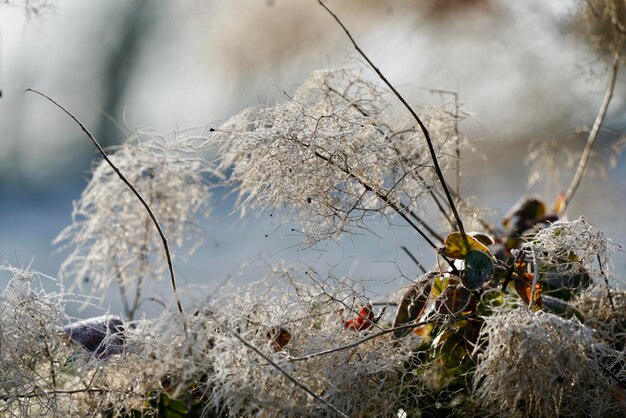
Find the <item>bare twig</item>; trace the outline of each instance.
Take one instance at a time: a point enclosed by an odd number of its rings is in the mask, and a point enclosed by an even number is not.
[[[412,260],[418,267],[422,272],[423,274],[427,274],[427,271],[419,260],[410,252],[406,246],[401,246],[401,248]]]
[[[408,210],[409,215],[417,222],[424,227],[431,236],[436,239],[444,245],[445,241],[443,237],[421,219],[414,211],[404,207],[405,210]]]
[[[33,392],[24,394],[20,394],[0,396],[0,401],[9,401],[15,399],[27,399],[43,397],[47,398],[51,396],[60,395],[69,395],[81,393],[98,393],[109,392],[111,389],[79,389],[75,390],[61,390],[41,392]]]
[[[350,171],[345,169],[328,157],[315,150],[314,152],[315,156],[333,165],[356,181],[360,183],[365,190],[374,194],[386,204],[388,205],[410,225],[433,249],[437,250],[438,248],[436,244],[431,240],[407,214],[400,205],[381,192],[376,190],[370,185]],[[457,269],[453,262],[444,255],[440,255],[451,267],[455,273]],[[299,141],[297,142],[306,147],[310,147],[310,145]]]
[[[177,306],[181,316],[184,316],[184,312],[177,290],[171,254],[169,247],[168,241],[155,215],[149,205],[131,182],[125,177],[114,163],[110,159],[92,133],[68,110],[60,104],[45,94],[30,88],[24,91],[29,91],[37,94],[47,99],[63,111],[75,121],[79,125],[82,130],[90,139],[105,160],[118,176],[128,187],[138,199],[144,207],[158,231],[162,241],[169,269],[171,285],[176,300]],[[186,335],[186,325],[183,317],[183,325]]]
[[[616,45],[613,64],[611,68],[603,101],[593,126],[589,133],[585,147],[582,154],[574,177],[566,194],[559,214],[564,213],[578,187],[587,164],[591,149],[603,122],[605,118],[607,110],[613,96],[616,80],[621,60],[625,35],[619,33]]]
[[[409,112],[419,125],[425,137],[437,177],[441,183],[456,221],[457,226],[460,232],[467,250],[471,249],[461,220],[446,182],[438,162],[437,156],[428,130],[415,111],[408,103],[405,98],[401,95],[358,45],[347,28],[335,13],[326,6],[322,0],[317,1],[334,19],[340,26],[348,37],[359,54],[363,57],[376,73],[379,77],[389,88]]]
[[[311,390],[308,386],[299,381],[283,368],[256,347],[247,341],[238,333],[236,331],[222,325],[227,331],[251,350],[266,361],[273,367],[281,373],[288,379],[315,399],[326,406],[336,414],[342,417],[347,418],[349,416],[339,410],[334,406]]]
[[[436,318],[430,320],[406,324],[400,326],[387,329],[374,334],[369,335],[352,343],[337,347],[312,353],[304,356],[291,358],[290,361],[293,362],[305,361],[317,357],[349,349],[355,348],[368,341],[394,332],[398,330],[410,329],[430,324],[441,322],[441,318]],[[470,314],[464,315],[457,318],[453,318],[451,321],[455,322],[473,317],[476,315],[472,313]]]
[[[603,276],[607,290],[608,298],[613,312],[615,312],[615,308],[610,289],[608,278],[603,268],[603,266],[600,255],[596,254],[597,259],[599,266],[602,277]]]
[[[436,93],[442,95],[451,95],[454,99],[455,108],[454,117],[455,122],[454,125],[455,138],[456,170],[456,198],[458,202],[460,200],[461,168],[460,164],[461,162],[460,139],[460,132],[458,127],[459,117],[459,109],[458,94],[456,91],[441,89],[425,89],[432,93]]]

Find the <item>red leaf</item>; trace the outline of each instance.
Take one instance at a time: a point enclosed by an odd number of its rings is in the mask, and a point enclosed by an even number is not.
[[[342,321],[345,328],[354,331],[362,331],[367,329],[371,327],[374,319],[374,314],[372,309],[372,305],[369,303],[362,307],[358,314],[355,318],[343,321]]]

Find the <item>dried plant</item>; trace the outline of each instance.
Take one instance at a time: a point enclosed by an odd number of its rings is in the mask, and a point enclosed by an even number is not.
[[[319,297],[320,288],[296,281],[296,271],[277,269],[268,279],[243,289],[223,289],[209,300],[190,320],[190,340],[179,334],[173,339],[152,339],[157,346],[150,348],[163,366],[161,374],[165,389],[174,397],[188,394],[191,389],[205,405],[205,413],[251,416],[262,412],[268,416],[317,416],[328,412],[325,404],[310,396],[241,342],[240,338],[259,349],[289,374],[337,409],[349,416],[365,413],[391,417],[399,404],[410,398],[417,398],[422,389],[414,384],[399,393],[398,386],[405,372],[403,364],[414,354],[406,346],[390,338],[377,338],[353,348],[307,359],[308,354],[354,342],[355,332],[345,327],[337,310],[343,305],[336,301],[332,302],[325,296]],[[278,332],[285,334],[277,340]]]
[[[593,331],[575,320],[565,320],[555,315],[543,313],[531,314],[525,309],[513,309],[507,308],[485,318],[480,337],[489,344],[479,356],[474,376],[474,397],[496,414],[506,414],[512,416],[588,416],[592,417],[619,416],[624,411],[624,404],[620,397],[620,382],[626,377],[626,354],[603,344],[594,338]],[[607,369],[616,371],[613,377],[607,374]]]
[[[33,271],[16,268],[5,264],[1,266],[1,270],[9,272],[12,276],[0,297],[0,306],[3,313],[0,319],[1,344],[0,349],[0,366],[3,371],[0,380],[0,413],[6,416],[22,416],[26,415],[39,416],[54,416],[61,407],[59,398],[53,396],[46,396],[46,392],[56,387],[58,371],[62,365],[59,361],[68,350],[57,336],[61,326],[67,317],[64,311],[65,300],[62,287],[58,292],[47,293],[43,288],[42,280],[53,280],[48,277]]]
[[[73,250],[61,267],[62,276],[72,278],[81,289],[84,281],[93,283],[93,292],[104,292],[113,282],[119,286],[127,315],[132,319],[140,303],[140,294],[145,280],[160,280],[167,266],[161,240],[148,214],[143,209],[139,201],[106,162],[102,161],[94,168],[92,178],[72,212],[72,224],[60,233],[55,242],[63,244]],[[207,159],[206,138],[174,134],[163,136],[147,131],[139,131],[116,150],[111,159],[143,195],[158,217],[168,237],[183,254],[190,254],[201,244],[203,235],[197,224],[197,215],[202,214],[207,215],[211,205],[211,186],[207,179],[218,174]]]
[[[367,228],[367,220],[377,216],[402,215],[408,217],[411,211],[419,211],[423,206],[422,197],[435,185],[429,155],[422,136],[411,129],[396,127],[380,87],[370,80],[371,75],[359,68],[350,67],[316,72],[286,101],[271,107],[248,109],[232,118],[219,129],[216,138],[222,142],[222,170],[232,169],[230,180],[237,188],[242,209],[259,208],[271,214],[284,207],[304,224],[304,232],[309,243],[338,238],[341,234],[354,232],[356,228]],[[431,127],[440,156],[453,146],[454,119],[446,111],[429,108],[426,123]]]
[[[108,156],[83,124],[67,111],[96,145],[105,160],[94,167],[91,180],[74,209],[71,224],[56,239],[72,250],[62,268],[62,276],[74,279],[77,289],[88,279],[100,293],[114,283],[119,286],[127,320],[109,314],[72,322],[65,312],[68,293],[42,291],[39,273],[3,266],[13,277],[0,297],[0,366],[0,412],[7,416],[396,416],[619,416],[623,414],[626,373],[624,292],[610,286],[615,279],[609,256],[615,245],[584,218],[569,222],[560,218],[575,191],[612,95],[622,47],[615,49],[615,62],[605,98],[570,189],[551,212],[539,197],[526,197],[505,217],[502,230],[490,226],[474,198],[462,198],[459,185],[463,136],[458,123],[465,114],[455,93],[454,106],[424,107],[419,115],[364,53],[339,18],[324,5],[373,71],[363,69],[361,62],[314,73],[293,95],[274,105],[245,110],[205,136],[165,135],[141,130]],[[400,217],[435,250],[440,263],[387,301],[373,302],[367,279],[274,265],[265,279],[243,288],[225,285],[207,295],[195,291],[184,312],[177,294],[178,316],[165,304],[162,316],[133,321],[142,301],[143,290],[169,270],[176,291],[167,237],[175,244],[177,260],[196,249],[203,238],[196,219],[209,211],[213,186],[227,184],[238,197],[236,207],[243,213],[254,210],[303,223],[305,246],[370,229],[377,222]],[[427,199],[434,200],[445,226],[434,228],[421,218]],[[456,193],[450,190],[442,173],[447,169],[457,169]],[[386,87],[413,117],[407,121],[390,102]],[[207,155],[217,147],[216,164]],[[476,231],[465,233],[464,223]]]

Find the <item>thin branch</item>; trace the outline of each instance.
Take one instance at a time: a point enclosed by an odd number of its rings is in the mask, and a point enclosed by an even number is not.
[[[402,205],[404,209],[408,211],[409,215],[425,228],[429,234],[443,244],[445,243],[445,241],[443,237],[421,219],[414,211],[407,208]]]
[[[355,348],[368,341],[394,332],[398,330],[412,329],[421,326],[440,322],[442,318],[436,318],[430,320],[414,323],[405,324],[400,326],[387,329],[374,334],[369,335],[352,343],[337,347],[312,353],[304,356],[291,358],[290,361],[295,362],[304,361],[321,356],[349,349]],[[455,322],[473,317],[476,315],[472,313],[470,314],[464,315],[457,318],[453,318],[452,321]]]
[[[359,54],[363,57],[376,73],[379,77],[390,89],[410,113],[417,122],[421,129],[425,137],[431,156],[436,174],[441,183],[454,216],[459,230],[463,239],[467,251],[471,250],[463,225],[444,177],[438,162],[437,156],[428,130],[415,111],[375,65],[358,45],[347,28],[335,13],[326,6],[322,0],[317,1],[334,19],[340,26],[348,37]]]
[[[86,389],[66,390],[59,390],[40,392],[33,392],[22,394],[0,396],[0,401],[9,401],[13,399],[26,399],[42,397],[48,397],[51,395],[69,395],[81,393],[97,393],[110,392],[110,389],[90,388],[84,388]]]
[[[455,108],[454,117],[455,121],[454,126],[455,137],[456,171],[456,195],[457,203],[460,199],[461,167],[460,132],[458,127],[459,119],[459,109],[458,94],[456,91],[441,89],[425,89],[432,93],[436,93],[442,95],[451,95],[454,99]]]
[[[285,376],[289,380],[301,389],[303,390],[315,399],[326,406],[336,414],[345,418],[350,418],[346,414],[342,412],[326,400],[322,398],[307,386],[299,381],[283,368],[256,347],[244,339],[240,334],[233,330],[222,325],[228,332],[241,342],[248,348],[264,359],[266,361],[273,367]]]
[[[162,241],[169,269],[171,285],[176,301],[179,312],[184,318],[184,312],[177,290],[171,254],[169,247],[168,241],[155,215],[149,205],[131,182],[125,177],[114,163],[110,159],[94,136],[72,113],[60,104],[45,94],[30,88],[24,91],[29,91],[37,94],[47,99],[63,111],[75,121],[79,125],[82,130],[90,139],[105,160],[118,176],[128,187],[138,199],[144,207],[158,231]],[[187,333],[185,321],[183,319],[183,325],[186,335]]]
[[[565,197],[559,214],[563,214],[571,200],[577,189],[581,180],[588,161],[591,149],[603,122],[608,108],[613,95],[617,76],[622,55],[622,51],[624,44],[624,35],[619,34],[614,54],[614,60],[611,69],[604,98],[593,126],[588,136],[587,142],[582,154],[574,177],[570,185]]]
[[[399,205],[384,194],[376,190],[367,183],[362,180],[350,171],[345,169],[328,157],[315,150],[314,151],[314,155],[333,165],[362,185],[366,191],[368,191],[374,194],[386,204],[388,205],[406,221],[433,249],[437,250],[438,248],[436,244],[432,241],[404,211]],[[439,255],[451,266],[453,272],[457,272],[457,269],[452,261],[443,255]],[[310,145],[299,141],[297,142],[306,147],[310,147]]]
[[[401,248],[412,260],[418,267],[422,272],[423,274],[427,274],[427,271],[419,260],[410,252],[406,246],[401,246]]]
[[[608,297],[611,307],[613,312],[615,312],[615,308],[610,289],[608,278],[603,268],[603,265],[601,260],[600,255],[596,254],[597,259],[599,266],[601,274],[603,277],[606,285]]]
[[[436,250],[437,246],[409,217],[396,202],[389,198],[388,193],[382,193],[361,179],[348,169],[344,168],[330,157],[325,156],[317,150],[313,150],[314,155],[332,165],[357,182],[368,192],[372,193],[386,204],[390,206],[397,213],[412,227],[417,231],[432,248]],[[306,148],[311,148],[311,145],[295,139],[295,141]]]
[[[502,292],[505,292],[507,287],[511,280],[513,280],[513,273],[517,264],[521,261],[523,261],[525,257],[525,252],[521,251],[520,250],[518,254],[515,258],[512,263],[507,272],[507,274],[503,282],[501,289]]]

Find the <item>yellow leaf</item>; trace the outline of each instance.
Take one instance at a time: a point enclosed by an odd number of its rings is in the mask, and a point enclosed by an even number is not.
[[[449,234],[445,241],[445,246],[439,251],[445,256],[456,259],[464,259],[468,251],[463,240],[460,232],[454,232]],[[487,247],[475,238],[466,234],[466,236],[469,246],[469,250],[476,250],[484,252],[491,256],[491,253]]]

